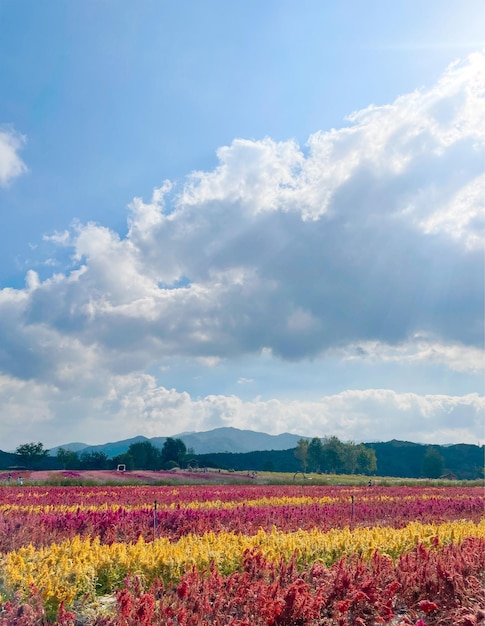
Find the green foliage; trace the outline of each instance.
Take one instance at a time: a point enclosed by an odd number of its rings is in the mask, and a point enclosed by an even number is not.
[[[300,439],[298,442],[297,447],[294,452],[295,456],[300,462],[302,471],[306,473],[309,459],[309,448],[310,444],[309,440],[305,439]]]
[[[357,463],[356,472],[359,473],[368,475],[376,473],[377,469],[377,460],[375,450],[368,448],[363,444],[359,444],[357,447]]]
[[[179,466],[181,466],[185,459],[187,451],[184,443],[181,439],[168,437],[165,441],[161,453],[162,467],[167,468],[170,461],[175,462]]]
[[[134,459],[131,453],[127,452],[116,456],[112,459],[112,466],[114,470],[120,465],[125,465],[126,471],[132,471],[135,467]]]
[[[330,437],[325,437],[323,441],[323,468],[327,471],[333,473],[343,473],[345,465],[345,446],[335,435]]]
[[[255,451],[244,453],[231,453],[227,452],[200,454],[195,457],[198,462],[198,466],[202,468],[204,467],[219,468],[225,470],[230,468],[239,471],[261,471],[284,472],[294,472],[300,470],[300,464],[294,454],[294,448],[286,450]]]
[[[89,452],[85,452],[81,453],[80,458],[80,469],[91,470],[100,470],[107,469],[109,464],[108,461],[109,461],[108,457],[104,452],[98,451],[93,451]]]
[[[80,468],[80,459],[78,454],[70,450],[60,447],[57,452],[56,457],[63,469],[68,470],[74,470]]]
[[[0,451],[0,470],[8,469],[13,466],[18,465],[18,458],[16,454]]]
[[[172,459],[165,464],[165,469],[169,470],[178,469],[179,467],[178,463]]]
[[[308,458],[309,466],[310,470],[317,472],[321,471],[321,468],[323,460],[323,447],[322,442],[320,438],[315,437],[309,442],[308,449]]]
[[[377,458],[378,469],[379,475],[390,476],[417,478],[421,477],[422,463],[425,447],[415,443],[394,440],[384,443],[379,442],[367,444],[366,447],[374,450]]]
[[[322,440],[318,438],[314,438],[309,442],[308,449],[308,464],[311,471],[319,472],[323,471],[335,473],[341,473],[352,474],[356,473],[369,475],[375,473],[377,469],[377,465],[375,451],[367,448],[363,444],[343,443],[336,437],[329,437]]]
[[[472,479],[480,477],[484,478],[485,462],[485,446],[478,446],[470,444],[458,444],[449,446],[440,446],[439,451],[444,460],[445,471],[454,473],[459,479]]]
[[[442,456],[436,447],[430,445],[427,449],[425,454],[423,458],[422,469],[422,476],[429,478],[439,478],[443,474],[444,466],[444,460]]]
[[[386,442],[378,442],[365,444],[366,447],[375,451],[378,471],[381,476],[391,476],[407,478],[420,478],[423,474],[423,462],[428,446],[411,442],[393,440]],[[439,453],[443,457],[444,465],[443,473],[453,473],[458,479],[467,480],[483,478],[484,458],[485,445],[480,446],[469,444],[458,444],[447,446],[434,446]]]
[[[321,440],[314,437],[308,445],[307,471],[322,472],[327,476],[332,472],[339,474],[360,474],[411,479],[419,479],[430,473],[423,461],[429,446],[397,440],[362,444],[342,443],[335,436]],[[185,444],[181,445],[169,437],[165,450],[166,456],[176,456],[172,459],[182,468],[191,459],[201,468],[208,467],[248,472],[257,471],[285,472],[291,474],[302,469],[301,463],[295,455],[295,449],[255,451],[244,453],[228,453],[194,454],[192,450],[183,453]],[[42,444],[25,444],[16,450],[27,453],[27,457],[0,451],[0,469],[7,470],[21,465],[30,469],[56,470],[60,469],[99,469],[116,468],[118,463],[125,464],[128,471],[135,468],[131,454],[125,453],[108,459],[106,454],[76,453],[61,448],[56,456],[49,456]],[[446,446],[432,446],[443,459],[443,470],[439,475],[449,474],[451,479],[455,477],[459,480],[483,480],[485,463],[484,457],[485,447],[471,444],[457,444]],[[41,458],[28,456],[40,446]],[[161,457],[157,470],[165,466]],[[157,451],[162,457],[162,451],[157,447]]]
[[[201,455],[195,455],[200,467],[210,467],[226,469],[230,468],[239,471],[257,471],[290,472],[304,471],[329,473],[328,460],[332,460],[332,453],[338,450],[339,454],[337,458],[340,469],[339,474],[363,474],[368,475],[375,474],[377,470],[376,452],[372,449],[367,447],[363,444],[342,443],[336,437],[324,442],[317,437],[310,440],[302,439],[300,444],[295,448],[288,450],[281,450],[261,451],[245,453],[217,453]],[[307,461],[304,469],[303,461]]]
[[[22,463],[23,464],[30,469],[34,468],[44,459],[48,456],[49,450],[45,449],[41,442],[33,443],[26,443],[18,446],[15,451],[20,458]]]
[[[132,459],[132,467],[135,469],[150,470],[159,470],[162,464],[162,456],[160,450],[154,446],[151,442],[146,441],[144,442],[140,442],[134,443],[129,446],[128,453]]]

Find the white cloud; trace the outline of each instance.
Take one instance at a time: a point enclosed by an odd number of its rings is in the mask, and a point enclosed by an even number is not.
[[[482,371],[485,363],[485,354],[482,348],[460,344],[441,344],[425,336],[417,336],[406,343],[395,345],[389,345],[376,342],[365,342],[361,344],[350,345],[343,349],[335,352],[342,358],[349,361],[364,361],[390,363],[396,362],[403,363],[445,363],[450,370],[458,372]]]
[[[338,420],[343,426],[340,431],[352,431],[354,439],[387,441],[392,438],[440,444],[453,443],[464,441],[471,443],[483,442],[482,420],[485,408],[485,399],[476,393],[463,396],[433,395],[420,395],[412,393],[399,393],[385,389],[370,389],[366,390],[349,390],[321,400],[335,415],[339,415]]]
[[[25,142],[25,137],[17,133],[9,127],[0,127],[0,186],[6,186],[9,182],[27,171],[27,167],[18,154]]]
[[[427,233],[438,233],[442,232],[454,239],[463,241],[467,248],[483,250],[485,242],[485,173],[463,186],[446,202],[440,208],[420,222],[420,227]]]
[[[290,432],[304,436],[337,435],[342,441],[384,441],[392,438],[438,444],[465,442],[483,444],[482,419],[485,408],[485,400],[477,394],[457,396],[398,393],[387,389],[349,390],[313,401],[299,401],[285,402],[277,399],[244,401],[235,396],[211,395],[194,399],[187,393],[158,386],[154,378],[145,374],[114,376],[100,370],[97,374],[96,389],[93,393],[92,379],[84,379],[80,370],[73,389],[62,389],[54,386],[22,381],[4,376],[0,377],[0,403],[16,420],[7,420],[3,428],[2,443],[13,449],[20,441],[31,440],[33,431],[40,432],[47,448],[77,439],[90,443],[101,443],[143,434],[148,437],[175,435],[188,430],[204,431],[223,426],[231,426],[276,434]]]
[[[207,205],[216,202],[222,202],[227,205],[239,204],[243,211],[255,214],[265,211],[280,210],[293,207],[295,192],[298,196],[299,175],[304,163],[304,157],[297,144],[293,141],[275,142],[268,137],[261,141],[253,141],[236,138],[231,145],[220,148],[217,152],[220,164],[212,173],[196,172],[192,174],[179,199],[180,207]]]
[[[34,271],[27,273],[25,289],[0,290],[0,371],[17,385],[32,386],[47,419],[58,428],[62,409],[77,417],[80,433],[92,426],[96,433],[157,434],[169,424],[177,424],[177,430],[208,428],[223,424],[280,432],[289,429],[361,439],[384,435],[445,442],[457,431],[449,416],[464,421],[459,432],[470,440],[478,438],[477,413],[481,400],[474,396],[447,397],[402,395],[389,391],[346,392],[314,402],[285,403],[279,400],[244,402],[238,397],[216,395],[194,400],[186,393],[161,387],[143,373],[174,357],[212,364],[249,355],[271,354],[292,362],[329,354],[407,363],[444,363],[459,373],[483,368],[483,237],[484,71],[484,55],[476,55],[449,68],[435,86],[402,96],[388,106],[372,106],[350,116],[348,127],[313,134],[304,148],[292,142],[238,140],[218,150],[219,164],[213,171],[192,173],[175,197],[175,187],[167,180],[146,203],[138,198],[131,203],[126,236],[95,223],[79,224],[45,239],[72,254],[71,267],[42,281]],[[0,158],[0,183],[24,171],[23,163],[14,160],[22,139],[5,131],[2,145],[11,147]],[[67,389],[77,398],[75,402],[63,395]],[[22,395],[11,388],[20,408]]]
[[[61,232],[55,232],[50,235],[44,235],[43,238],[44,241],[50,241],[54,243],[59,246],[66,246],[71,245],[71,239],[70,234],[68,230],[65,230]]]
[[[11,377],[0,375],[0,403],[2,415],[2,423],[1,428],[2,450],[7,451],[14,450],[19,444],[40,438],[40,433],[47,433],[51,437],[55,437],[55,429],[49,424],[53,418],[56,390],[51,386],[31,381],[25,381]],[[39,438],[35,433],[39,433]]]

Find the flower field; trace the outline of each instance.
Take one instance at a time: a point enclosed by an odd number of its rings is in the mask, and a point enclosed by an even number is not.
[[[125,626],[133,624],[178,626],[337,625],[453,625],[472,626],[484,623],[485,526],[483,489],[479,487],[334,487],[303,485],[277,486],[251,485],[188,485],[184,486],[0,487],[0,626],[38,624]]]

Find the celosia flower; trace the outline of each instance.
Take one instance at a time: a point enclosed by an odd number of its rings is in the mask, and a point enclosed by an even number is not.
[[[182,580],[178,586],[177,589],[177,594],[180,599],[184,598],[188,595],[189,589],[188,583],[184,580]]]
[[[438,610],[438,608],[439,608],[437,604],[426,599],[419,602],[419,609],[425,612],[425,613],[429,613],[432,611]]]

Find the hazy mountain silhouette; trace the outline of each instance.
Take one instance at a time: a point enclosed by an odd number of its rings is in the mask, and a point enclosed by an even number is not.
[[[255,451],[280,450],[295,448],[302,436],[288,433],[274,435],[248,430],[243,430],[231,427],[221,427],[209,431],[199,432],[185,432],[171,436],[172,438],[181,439],[188,449],[193,449],[195,454],[204,454],[222,452],[242,453]],[[149,438],[142,436],[138,436],[129,439],[97,445],[90,445],[77,442],[64,444],[50,449],[50,455],[56,455],[58,449],[62,448],[80,453],[87,452],[103,452],[110,458],[126,452],[131,444],[147,441],[159,448],[163,447],[166,437],[159,437]]]

